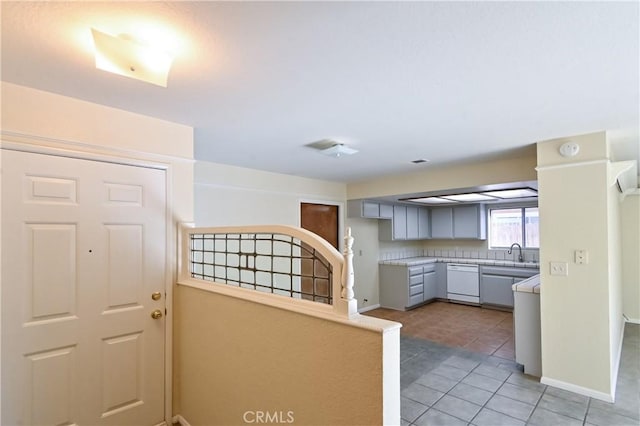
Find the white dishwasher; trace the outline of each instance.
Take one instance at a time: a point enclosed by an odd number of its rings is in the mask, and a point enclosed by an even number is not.
[[[447,264],[447,298],[453,301],[459,301],[479,304],[479,272],[478,265],[460,264],[452,264]]]

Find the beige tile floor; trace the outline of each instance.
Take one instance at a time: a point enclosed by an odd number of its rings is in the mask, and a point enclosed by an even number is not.
[[[448,346],[462,348],[470,351],[511,360],[515,360],[513,329],[513,316],[511,312],[500,311],[465,305],[443,302],[434,302],[409,311],[398,311],[384,308],[380,308],[364,313],[367,315],[399,322],[403,324],[401,331],[402,336],[425,339]]]

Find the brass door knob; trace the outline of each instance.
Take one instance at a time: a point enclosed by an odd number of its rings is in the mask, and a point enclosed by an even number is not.
[[[151,317],[154,319],[158,319],[162,317],[162,313],[161,310],[155,310],[151,313]]]
[[[152,300],[156,301],[160,299],[161,297],[161,293],[159,292],[153,292],[151,296]]]

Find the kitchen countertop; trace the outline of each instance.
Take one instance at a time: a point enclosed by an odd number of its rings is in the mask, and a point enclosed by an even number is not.
[[[540,282],[540,273],[525,280],[519,282],[512,285],[512,290],[515,292],[519,292],[532,293],[539,294],[541,289]]]
[[[467,258],[432,257],[413,257],[400,259],[379,261],[380,265],[416,266],[426,264],[439,262],[443,263],[472,264],[490,266],[500,266],[526,268],[539,269],[540,265],[539,263],[529,262],[518,262],[502,260]]]

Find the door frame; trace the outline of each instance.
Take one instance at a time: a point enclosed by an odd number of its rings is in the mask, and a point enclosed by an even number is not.
[[[173,396],[172,392],[173,378],[173,342],[172,338],[173,330],[173,286],[177,272],[177,263],[175,258],[178,227],[172,217],[173,208],[172,189],[173,170],[170,160],[175,160],[180,158],[147,153],[65,141],[37,136],[25,135],[2,131],[0,135],[0,165],[2,160],[2,150],[9,150],[53,156],[95,161],[162,170],[165,172],[165,195],[166,199],[165,214],[165,305],[166,309],[164,351],[165,360],[164,377],[164,421],[163,425],[171,425],[173,416]],[[0,376],[2,363],[0,350]],[[179,159],[185,161],[194,162],[191,160]],[[0,314],[2,301],[0,298]],[[2,284],[0,275],[0,289]]]
[[[320,200],[316,199],[298,198],[298,206],[297,213],[298,219],[297,226],[301,227],[301,203],[320,204],[334,206],[338,206],[338,249],[341,253],[344,248],[344,202],[335,201],[331,200]]]

